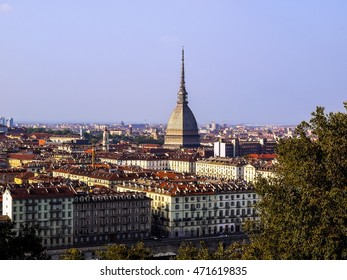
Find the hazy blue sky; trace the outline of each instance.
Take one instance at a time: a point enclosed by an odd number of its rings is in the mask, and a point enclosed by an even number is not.
[[[0,0],[0,116],[12,117],[17,121],[52,121],[135,122],[166,123],[175,105],[180,80],[181,46],[185,48],[186,83],[189,105],[199,123],[216,122],[261,124],[268,123],[296,124],[302,120],[308,120],[317,105],[326,107],[327,112],[343,110],[343,101],[347,99],[347,1],[291,0],[286,1],[270,0],[181,1],[83,0]]]

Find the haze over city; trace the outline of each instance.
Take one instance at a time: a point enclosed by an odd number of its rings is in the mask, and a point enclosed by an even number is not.
[[[198,123],[213,122],[264,124],[268,123],[293,124],[309,119],[316,106],[325,106],[327,112],[341,110],[346,99],[347,37],[347,1],[175,1],[171,2],[149,1],[85,1],[0,0],[0,75],[1,115],[11,117],[18,121],[59,122],[135,122],[166,123],[175,105],[180,82],[181,48],[185,48],[185,71],[189,105],[194,113]]]

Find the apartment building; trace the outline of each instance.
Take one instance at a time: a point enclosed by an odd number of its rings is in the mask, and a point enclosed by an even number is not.
[[[161,170],[168,169],[167,156],[163,155],[162,156],[149,154],[105,154],[98,156],[98,157],[101,162],[106,163],[115,164],[121,166],[133,166],[140,167],[144,169]]]
[[[75,246],[102,244],[121,241],[140,240],[149,238],[151,231],[151,200],[142,193],[127,192],[123,193],[116,192],[104,186],[92,187],[77,185],[73,186],[52,186],[52,184],[37,184],[35,185],[18,185],[6,188],[2,196],[2,215],[8,216],[15,225],[15,232],[19,232],[20,228],[26,224],[39,226],[39,235],[43,240],[43,245],[50,249]]]
[[[220,179],[233,180],[244,180],[244,166],[248,163],[244,159],[240,158],[232,159],[234,158],[207,158],[209,159],[204,159],[196,161],[196,175],[205,177],[210,178]]]
[[[149,238],[151,230],[151,199],[146,197],[144,193],[126,192],[119,193],[104,187],[97,187],[87,191],[79,192],[74,199],[74,245],[81,246],[89,244],[102,244],[116,242],[135,240],[140,240]]]
[[[224,234],[241,231],[242,229],[242,222],[248,219],[256,219],[257,217],[254,207],[259,198],[252,186],[240,181],[226,183],[189,180],[167,180],[143,180],[135,182],[125,182],[121,185],[116,186],[118,191],[139,191],[143,192],[152,199],[152,226],[154,234],[164,235],[168,237],[185,237]]]
[[[126,173],[120,172],[115,169],[114,170],[99,168],[78,167],[68,166],[64,166],[66,167],[61,167],[57,169],[52,170],[52,174],[55,178],[59,177],[69,179],[75,181],[79,181],[91,186],[99,185],[111,188],[117,184],[122,182],[125,180],[131,180],[136,177],[136,174]]]
[[[2,205],[3,215],[7,215],[15,224],[15,229],[17,233],[24,224],[39,225],[39,235],[43,240],[43,245],[49,248],[56,248],[70,246],[73,244],[73,204],[75,193],[73,188],[66,186],[45,187],[41,185],[26,187],[15,187],[7,188],[3,194],[3,201]]]

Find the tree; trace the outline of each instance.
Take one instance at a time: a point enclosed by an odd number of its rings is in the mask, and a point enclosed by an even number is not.
[[[325,114],[323,107],[317,107],[309,122],[302,122],[296,129],[297,137],[280,141],[278,148],[278,164],[276,168],[277,177],[271,180],[260,179],[256,186],[256,191],[262,197],[258,205],[258,211],[260,215],[260,221],[251,224],[249,228],[251,244],[242,258],[257,259],[347,259],[347,114],[341,112]],[[347,110],[347,101],[344,106]]]
[[[70,248],[65,251],[64,254],[59,257],[60,260],[84,260],[84,257],[81,251],[75,248]]]
[[[149,248],[145,247],[144,243],[143,242],[139,242],[132,246],[129,252],[129,259],[136,260],[146,260],[151,258],[153,254]]]
[[[0,223],[0,259],[15,260],[39,260],[48,259],[45,249],[42,245],[42,239],[38,235],[38,227],[34,226],[26,225],[22,227],[16,236],[13,227],[14,229],[14,224],[10,222]]]
[[[13,223],[9,222],[1,222],[0,225],[0,258],[1,260],[5,260],[10,259],[11,250],[10,246],[11,248],[12,241],[15,236],[15,234],[13,230]]]
[[[106,246],[106,250],[104,251],[97,251],[97,254],[101,260],[143,260],[150,259],[153,255],[150,249],[146,247],[145,246],[143,242],[139,242],[134,245],[132,245],[129,249],[129,247],[123,244],[114,244]]]
[[[18,235],[12,240],[12,244],[11,249],[13,252],[13,259],[22,260],[41,260],[49,258],[46,254],[45,247],[42,246],[42,238],[38,234],[38,226],[31,225],[25,224],[20,230]]]
[[[201,241],[199,245],[199,247],[195,246],[192,242],[182,242],[182,243],[178,249],[178,254],[177,252],[176,259],[179,260],[206,260],[210,259],[210,252],[205,243],[206,242]]]
[[[247,244],[243,243],[234,242],[228,246],[224,246],[223,242],[219,242],[218,247],[213,251],[211,255],[211,259],[216,260],[237,260],[242,259],[242,257],[248,246]]]
[[[128,248],[126,245],[122,244],[114,244],[110,245],[107,245],[105,251],[97,251],[96,253],[101,260],[128,260]]]

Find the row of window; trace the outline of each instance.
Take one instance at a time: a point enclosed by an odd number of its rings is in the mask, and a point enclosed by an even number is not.
[[[116,209],[120,208],[137,207],[148,207],[150,202],[148,201],[133,201],[131,202],[117,202],[97,203],[87,203],[75,204],[77,210],[92,209],[108,209],[112,208]]]
[[[216,207],[214,208],[225,207],[237,207],[246,206],[246,201],[238,201],[236,202],[233,201],[229,202],[218,202],[220,203],[215,202],[212,207],[212,203],[211,202],[207,203],[207,207],[206,204],[206,203],[199,204],[201,203],[193,204],[186,204],[184,205],[184,209],[188,209],[193,210],[203,208],[209,208]],[[254,202],[248,200],[247,202],[247,206],[251,206],[251,205],[256,203],[256,201],[252,201]],[[175,205],[175,210],[179,210],[180,209],[180,205],[178,204]]]
[[[53,219],[57,218],[62,219],[67,219],[72,218],[72,211],[67,211],[69,212],[62,212],[46,213],[48,212],[40,213],[34,213],[14,214],[13,216],[13,220],[17,222],[20,221],[27,220],[31,221],[32,220],[49,219]]]
[[[121,232],[126,232],[133,231],[131,232],[142,231],[149,231],[150,229],[149,225],[145,224],[137,224],[133,225],[122,225],[112,226],[89,228],[75,228],[74,233],[75,235],[92,234],[112,233]]]
[[[212,197],[210,196],[196,196],[184,197],[184,202],[195,201],[195,200],[199,202],[201,200],[205,200],[208,198],[209,202],[210,201],[213,199],[225,200],[244,199],[251,198],[255,199],[256,198],[256,194],[254,193],[253,194],[249,194],[225,195],[221,195]],[[176,197],[175,200],[176,203],[179,203],[183,201],[183,198]]]
[[[210,218],[217,219],[230,216],[231,217],[242,215],[255,215],[256,213],[255,209],[253,208],[243,208],[241,209],[230,209],[215,211],[208,211],[207,213],[203,212],[185,212],[185,214],[183,218],[188,218],[192,219],[197,218]],[[175,213],[175,219],[181,219],[181,213]]]
[[[144,223],[149,222],[149,216],[145,216],[135,217],[133,218],[128,216],[126,217],[120,217],[114,218],[116,217],[108,218],[103,218],[91,220],[75,220],[74,225],[77,226],[88,226],[93,224],[96,225],[115,224],[125,223],[129,223],[136,222],[134,223],[140,222]]]

